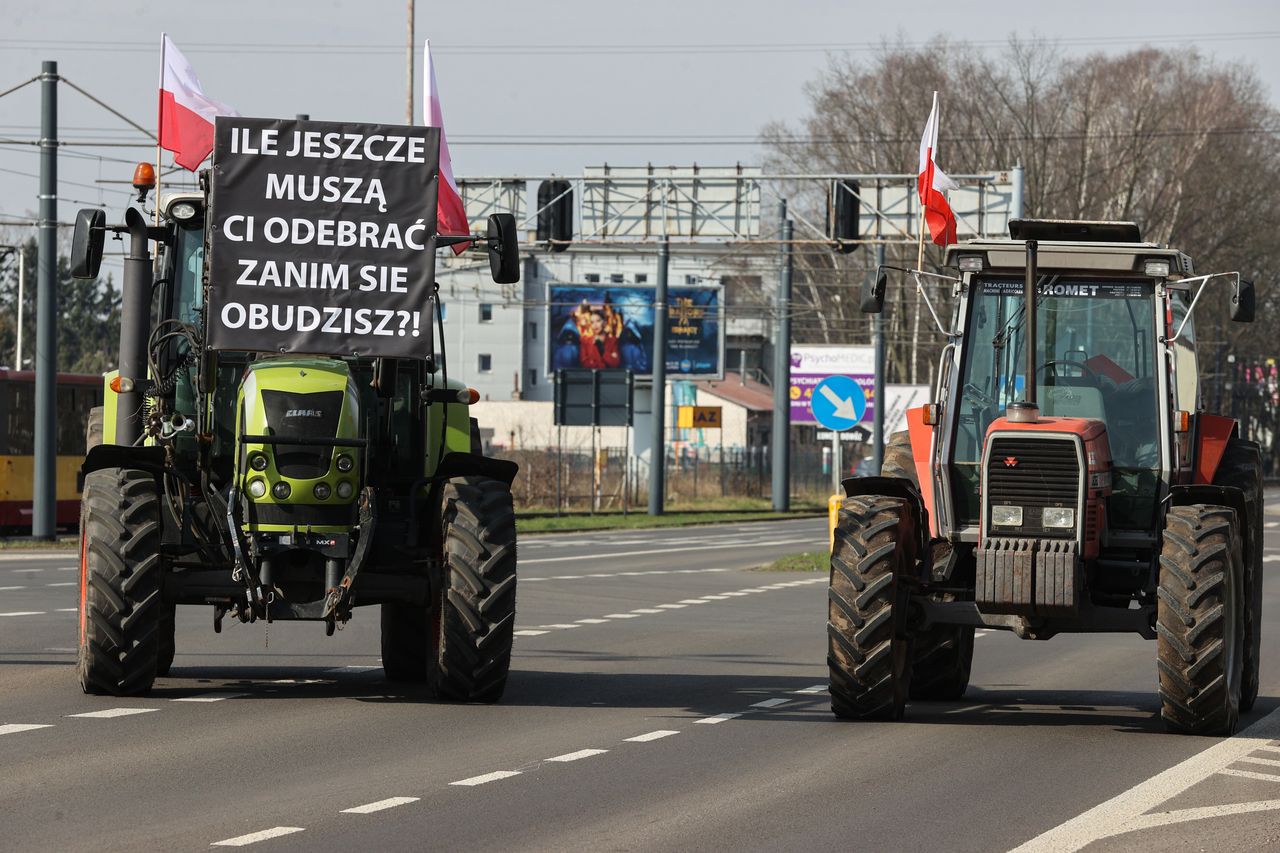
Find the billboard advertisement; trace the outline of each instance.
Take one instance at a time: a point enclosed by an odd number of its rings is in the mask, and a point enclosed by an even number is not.
[[[249,118],[221,116],[216,120],[209,233],[209,346],[214,349],[420,358],[432,351],[431,298],[434,275],[439,132],[436,128]]]
[[[869,423],[874,416],[874,348],[868,346],[810,345],[792,345],[790,357],[789,396],[792,425],[817,424],[812,408],[812,399],[818,384],[832,376],[847,376],[856,381],[864,393],[866,402],[862,420]]]
[[[549,345],[547,369],[551,372],[563,369],[631,369],[638,378],[652,376],[654,358],[654,287],[630,285],[550,284],[547,290]],[[668,292],[667,340],[665,361],[669,379],[721,378],[723,371],[722,289],[718,286],[670,286]]]

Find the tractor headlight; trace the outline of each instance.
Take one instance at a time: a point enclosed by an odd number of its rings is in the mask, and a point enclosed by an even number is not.
[[[284,500],[290,497],[291,489],[289,483],[282,481],[274,484],[271,489],[273,497],[278,500]]]
[[[1043,528],[1069,529],[1075,527],[1075,512],[1074,508],[1047,507],[1043,509],[1042,524]]]
[[[316,499],[321,500],[325,500],[329,498],[332,492],[331,486],[328,483],[322,482],[316,484],[313,489],[313,493]]]
[[[343,473],[348,473],[354,468],[354,462],[351,456],[344,454],[340,454],[336,461],[336,466],[339,471]]]
[[[262,453],[254,452],[249,455],[248,462],[250,468],[256,471],[264,471],[268,466],[268,461],[266,456]]]
[[[352,483],[344,480],[338,483],[336,490],[338,498],[345,500],[350,499],[354,493],[354,487]]]
[[[1023,523],[1023,508],[1019,506],[996,505],[991,507],[991,522],[993,526],[1021,526]]]
[[[247,490],[249,495],[253,498],[261,498],[266,494],[267,488],[265,480],[258,478],[254,478],[248,483]]]

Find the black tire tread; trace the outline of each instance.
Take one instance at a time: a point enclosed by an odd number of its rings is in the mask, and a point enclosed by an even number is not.
[[[904,711],[911,666],[909,642],[902,630],[904,607],[898,578],[902,561],[912,559],[913,539],[909,512],[903,500],[880,496],[859,496],[845,499],[840,509],[831,559],[827,632],[832,711],[840,718],[898,720]]]
[[[428,685],[439,697],[460,701],[495,702],[501,698],[506,685],[514,639],[517,565],[515,516],[508,484],[483,477],[460,477],[449,481],[443,488],[442,501],[447,582],[439,619],[440,631],[437,653],[429,663]]]
[[[166,608],[161,599],[160,500],[153,476],[139,470],[112,468],[91,472],[86,478],[81,511],[81,535],[85,537],[82,598],[86,612],[80,615],[85,627],[78,654],[78,675],[85,693],[120,696],[144,695],[153,685],[160,664],[162,611]]]
[[[1187,734],[1230,735],[1238,723],[1239,687],[1225,667],[1227,620],[1239,617],[1224,610],[1224,586],[1232,582],[1233,562],[1241,559],[1235,512],[1225,507],[1193,505],[1171,507],[1166,515],[1164,543],[1161,551],[1156,625],[1161,715],[1168,730]]]

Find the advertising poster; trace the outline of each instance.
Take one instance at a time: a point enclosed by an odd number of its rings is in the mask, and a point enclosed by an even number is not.
[[[549,371],[578,368],[597,369],[630,369],[638,376],[652,376],[654,357],[654,288],[645,286],[553,284],[548,286]],[[719,378],[722,374],[723,335],[719,287],[673,286],[668,289],[668,310],[666,368],[669,379]]]
[[[215,349],[420,358],[432,352],[430,298],[434,277],[439,135],[436,128],[228,117],[216,120],[209,233],[210,253],[209,346]]]
[[[861,387],[866,397],[866,408],[862,420],[869,423],[874,416],[874,348],[868,346],[812,345],[792,345],[790,360],[789,395],[792,425],[817,424],[810,405],[815,389],[825,378],[837,375],[852,377]]]

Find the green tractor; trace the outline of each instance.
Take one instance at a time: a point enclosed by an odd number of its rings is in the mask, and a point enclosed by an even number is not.
[[[107,230],[127,236],[119,370],[107,375],[106,406],[89,424],[102,440],[89,449],[82,471],[78,674],[85,693],[138,696],[169,672],[175,653],[175,609],[179,604],[209,607],[215,633],[228,615],[243,622],[316,621],[331,635],[361,605],[380,605],[382,669],[392,681],[425,682],[433,694],[450,700],[492,702],[503,696],[512,651],[516,593],[516,528],[511,493],[516,464],[483,456],[468,407],[479,395],[446,373],[445,359],[429,347],[417,358],[215,350],[207,346],[211,193],[206,172],[201,192],[170,194],[161,199],[155,225],[131,206],[122,225],[108,226],[103,210],[80,211],[72,249],[76,275],[96,276]],[[492,215],[487,237],[432,237],[428,264],[434,264],[434,248],[467,241],[487,250],[494,281],[514,284],[520,277],[514,218]],[[431,304],[424,313],[442,321],[431,274]],[[153,264],[148,243],[158,245]]]

